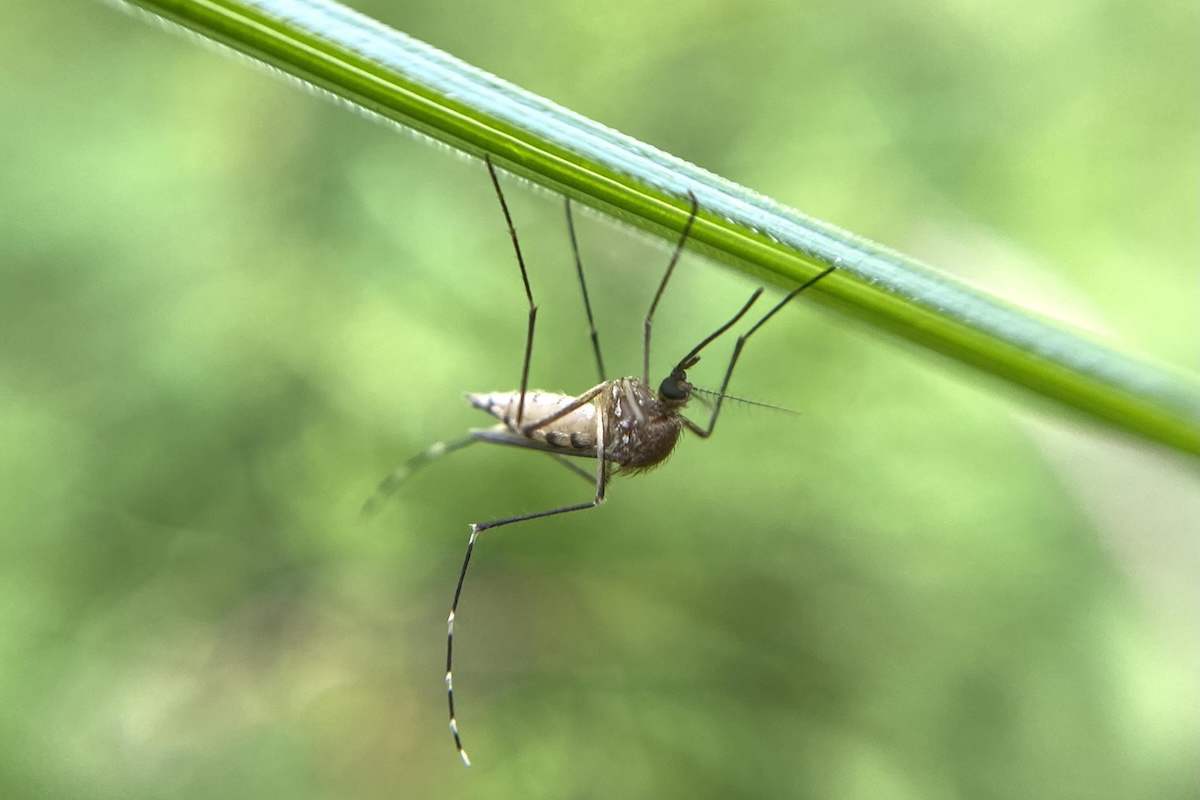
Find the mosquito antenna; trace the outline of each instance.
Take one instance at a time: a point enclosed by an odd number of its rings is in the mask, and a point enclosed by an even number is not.
[[[707,438],[713,431],[722,406],[734,367],[747,340],[773,316],[799,294],[837,269],[832,265],[813,278],[804,283],[791,292],[775,306],[744,334],[738,338],[719,391],[712,416],[707,429],[692,428],[692,430],[703,438]],[[691,355],[695,354],[709,340],[705,341]]]
[[[603,363],[597,331],[595,325],[579,251],[573,219],[570,198],[568,197],[565,202],[567,226],[578,277],[582,292],[593,350],[599,375],[599,380],[603,383],[606,379],[606,373]]]
[[[688,195],[690,202],[690,211],[681,234],[679,241],[657,290],[644,322],[643,382],[649,385],[649,368],[651,332],[654,314],[660,299],[677,263],[698,213],[698,202],[694,193],[689,190]]]
[[[798,416],[801,412],[788,408],[727,394],[724,399],[741,405]],[[692,390],[697,400],[711,409],[719,393],[715,391],[699,387],[693,385]]]
[[[517,425],[521,425],[528,381],[534,330],[537,312],[537,307],[533,299],[531,288],[515,228],[499,182],[496,170],[489,154],[485,154],[485,161],[506,221],[520,270],[528,305],[528,324],[525,350],[520,385],[520,396],[517,413]]]

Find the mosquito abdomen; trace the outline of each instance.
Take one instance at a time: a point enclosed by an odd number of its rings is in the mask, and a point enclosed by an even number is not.
[[[492,414],[511,429],[518,432],[522,425],[527,426],[551,416],[576,400],[575,396],[541,391],[528,391],[525,396],[520,425],[517,420],[520,392],[502,392],[483,394],[467,394],[467,399],[474,407]],[[568,450],[587,450],[595,447],[596,407],[588,403],[553,421],[523,434],[529,438]]]

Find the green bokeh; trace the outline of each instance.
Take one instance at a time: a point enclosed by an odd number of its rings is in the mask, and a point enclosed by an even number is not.
[[[664,470],[614,483],[603,509],[485,536],[461,606],[456,687],[472,771],[459,767],[447,733],[441,681],[445,616],[470,522],[586,500],[586,486],[537,454],[473,448],[420,474],[369,524],[356,513],[382,474],[432,442],[484,422],[460,394],[515,387],[526,315],[496,199],[480,166],[356,116],[265,73],[103,6],[13,0],[0,27],[0,701],[0,797],[545,797],[1184,798],[1196,795],[1195,472],[1191,464],[1074,422],[1001,387],[800,304],[754,340],[734,381],[738,395],[801,410],[800,417],[734,406],[710,442],[687,440]],[[1197,358],[1197,9],[1185,3],[942,4],[644,3],[462,3],[359,3],[356,7],[484,68],[700,165],[1036,307],[1191,369]],[[541,309],[533,383],[578,392],[595,378],[558,200],[508,186]],[[667,251],[587,214],[579,227],[607,361],[617,372],[637,371],[640,322]],[[659,371],[727,316],[753,287],[699,260],[686,259],[655,324]],[[809,356],[805,376],[771,368],[801,344]],[[692,377],[716,385],[723,365],[715,351]]]

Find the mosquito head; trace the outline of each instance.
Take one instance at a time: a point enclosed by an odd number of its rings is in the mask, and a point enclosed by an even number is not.
[[[681,408],[686,405],[690,398],[694,387],[687,379],[686,371],[696,364],[699,360],[699,355],[690,355],[684,361],[680,362],[660,384],[658,391],[658,398],[661,405],[668,407]]]

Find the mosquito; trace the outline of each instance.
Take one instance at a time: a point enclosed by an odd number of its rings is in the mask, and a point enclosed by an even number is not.
[[[577,396],[527,389],[537,311],[517,233],[492,160],[488,155],[484,159],[512,241],[527,301],[527,330],[519,391],[466,395],[469,404],[498,418],[499,423],[487,428],[470,429],[463,438],[436,443],[386,476],[362,511],[369,515],[416,470],[452,452],[480,442],[542,451],[594,485],[595,493],[590,501],[470,525],[470,534],[448,617],[445,680],[449,711],[449,727],[458,753],[465,766],[471,766],[457,724],[452,676],[455,619],[470,561],[479,536],[488,530],[536,519],[595,508],[605,501],[608,482],[618,474],[638,474],[662,464],[672,452],[685,429],[704,440],[712,435],[736,364],[747,340],[795,297],[834,271],[832,266],[794,289],[737,339],[720,387],[711,404],[711,416],[704,426],[682,415],[694,391],[709,394],[689,383],[686,372],[699,362],[702,350],[740,321],[758,300],[764,289],[758,288],[730,319],[701,341],[677,363],[655,392],[650,385],[650,343],[655,312],[687,241],[698,214],[698,198],[689,190],[690,209],[680,237],[644,319],[642,375],[607,379],[581,261],[569,197],[565,203],[567,227],[585,309],[599,383]],[[595,459],[594,474],[570,459]]]

